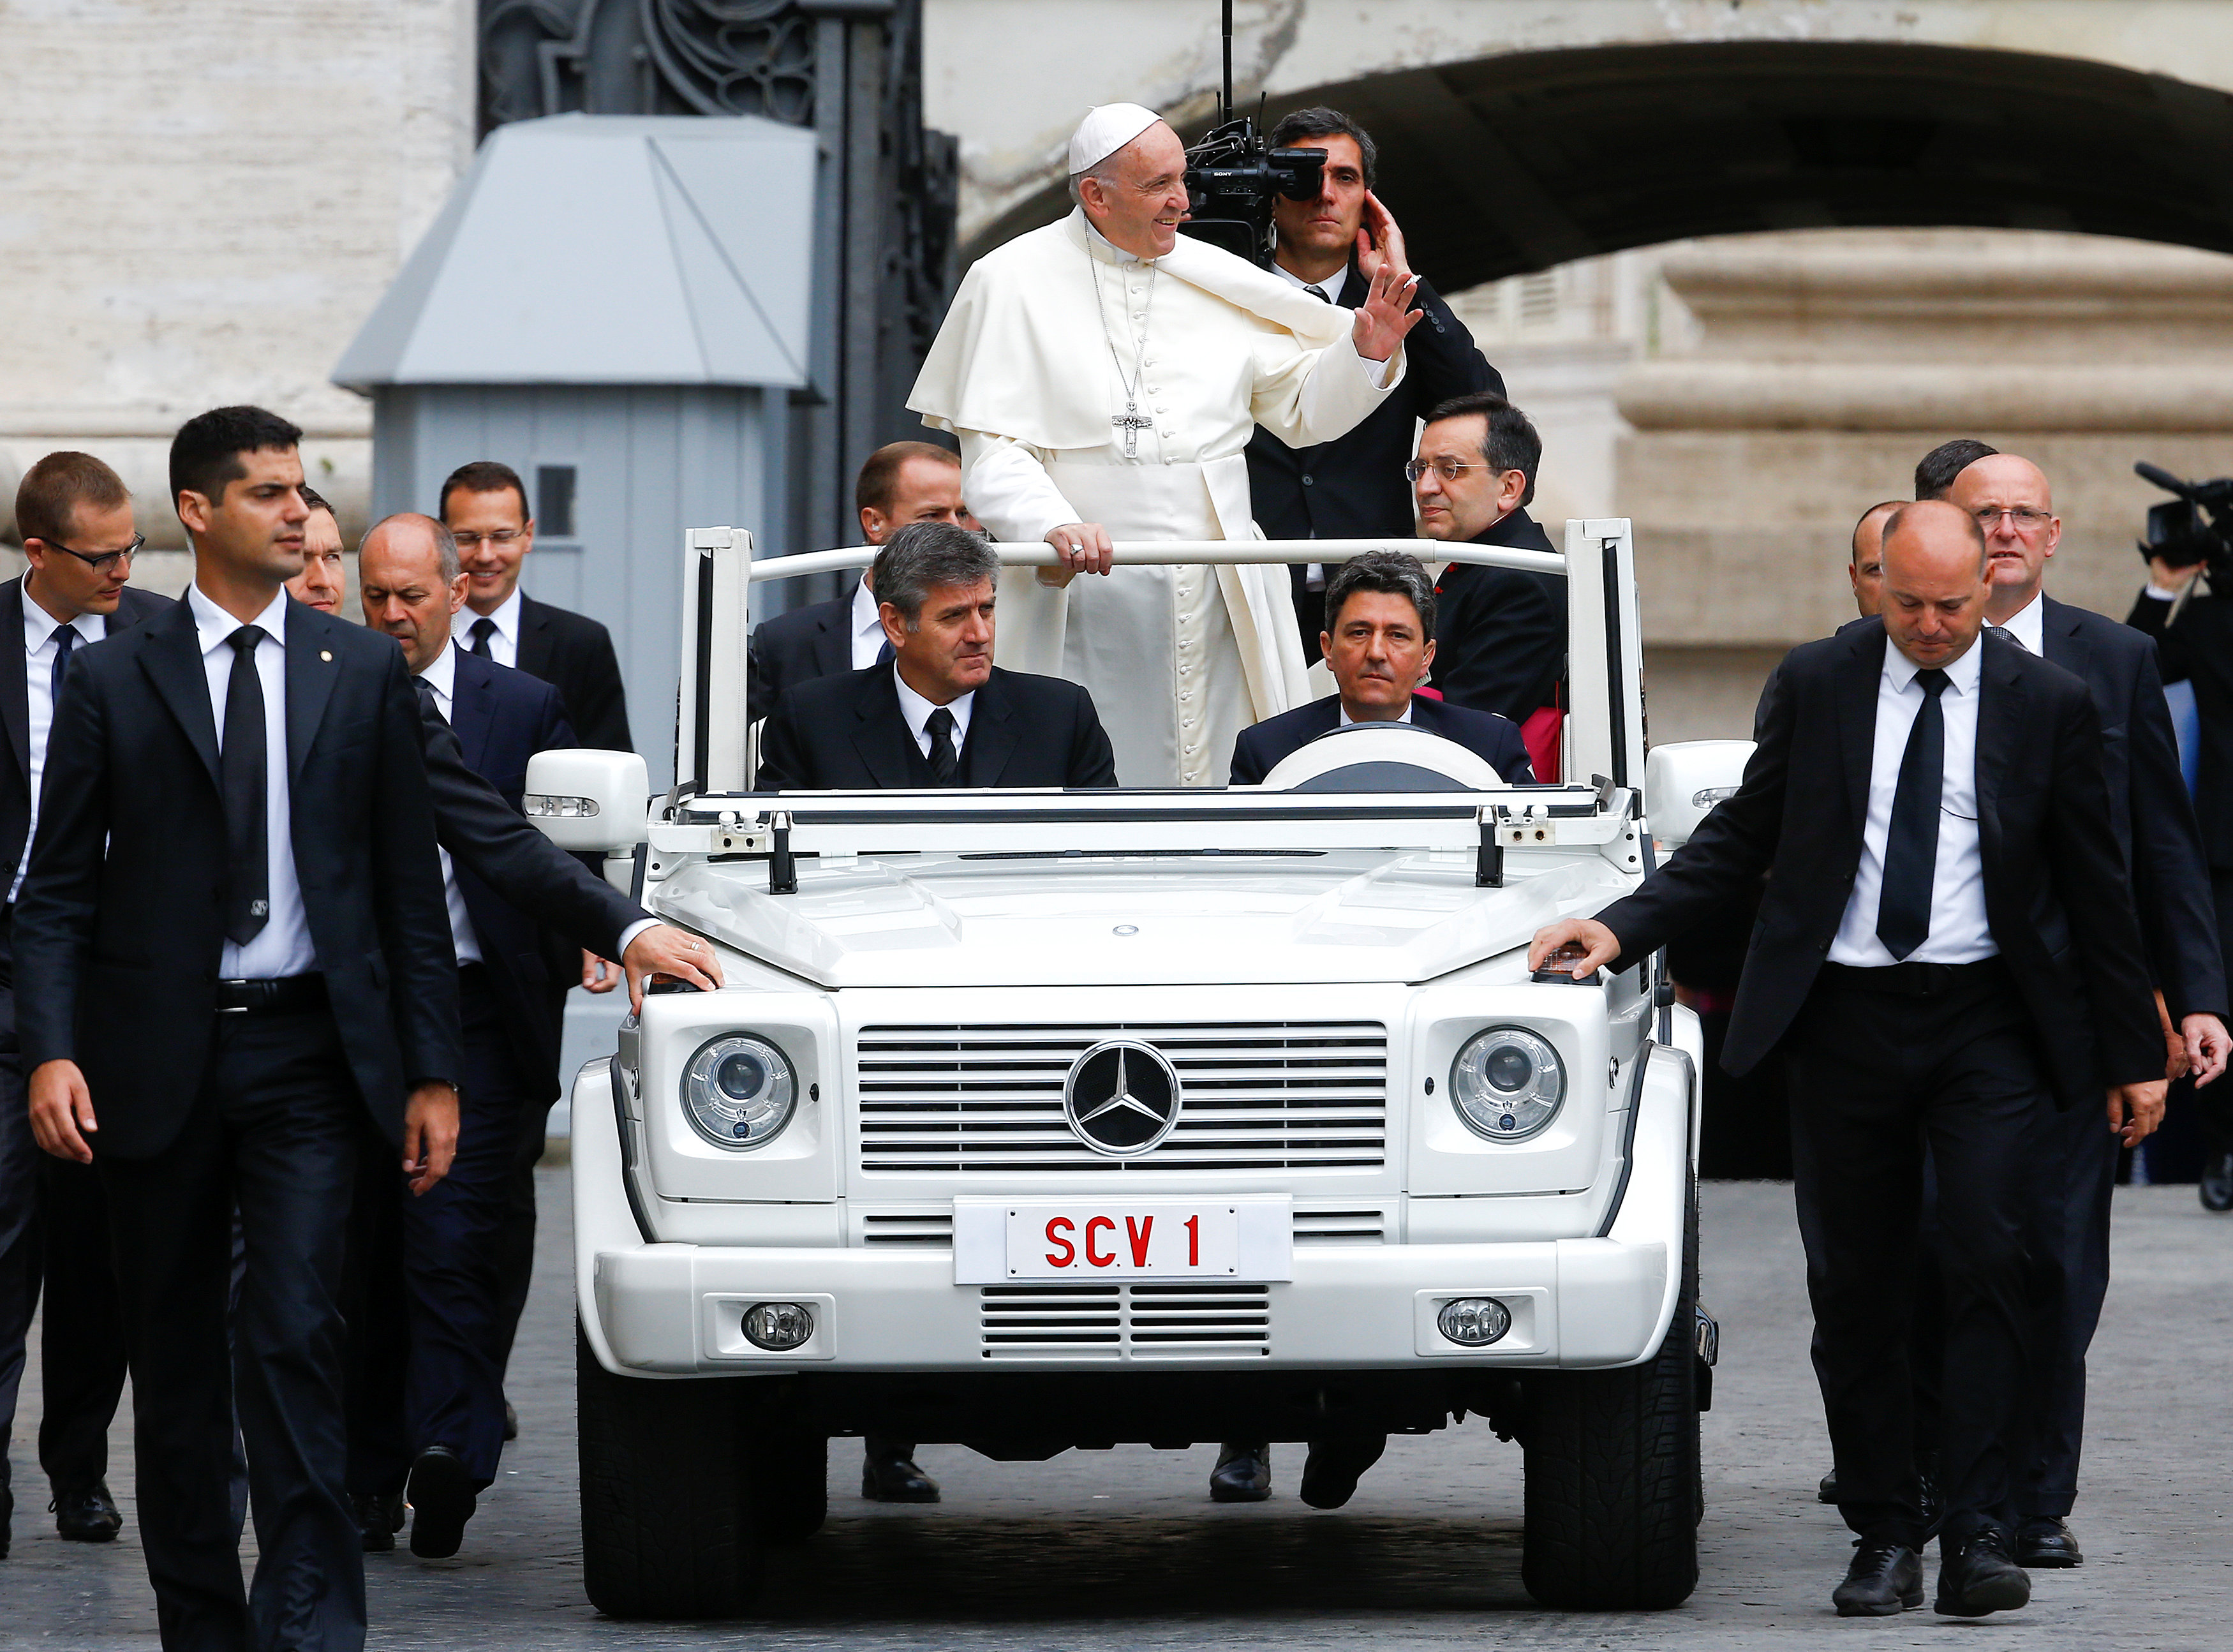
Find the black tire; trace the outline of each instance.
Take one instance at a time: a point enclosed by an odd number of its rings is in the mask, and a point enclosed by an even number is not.
[[[1525,1450],[1525,1528],[1522,1579],[1531,1597],[1547,1607],[1584,1610],[1662,1610],[1679,1605],[1691,1595],[1697,1581],[1696,1532],[1703,1506],[1696,1380],[1696,1220],[1695,1191],[1689,1203],[1683,1285],[1667,1337],[1654,1358],[1639,1366],[1605,1371],[1546,1372],[1530,1377]]]
[[[779,1425],[756,1432],[750,1447],[752,1484],[761,1543],[771,1547],[802,1544],[823,1528],[827,1514],[827,1438]]]
[[[584,1579],[588,1597],[600,1611],[619,1619],[698,1620],[738,1616],[748,1610],[759,1591],[762,1575],[761,1538],[749,1514],[735,1382],[726,1380],[665,1381],[615,1376],[601,1367],[577,1324],[577,1419]]]

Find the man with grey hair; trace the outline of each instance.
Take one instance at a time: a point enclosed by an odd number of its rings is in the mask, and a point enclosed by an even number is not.
[[[894,653],[890,663],[798,684],[785,693],[764,727],[756,790],[906,789],[942,787],[1108,787],[1116,784],[1110,742],[1086,691],[1069,681],[1004,670],[992,665],[998,555],[980,537],[953,524],[932,522],[906,526],[884,545],[870,570],[881,621]]]
[[[1379,721],[1408,723],[1469,748],[1512,784],[1533,784],[1534,777],[1518,727],[1503,716],[1462,707],[1416,692],[1435,659],[1436,592],[1422,564],[1409,553],[1382,550],[1365,553],[1338,566],[1325,583],[1326,624],[1318,643],[1338,693],[1246,729],[1236,742],[1231,769],[1234,784],[1257,784],[1283,758],[1312,741],[1352,724]]]

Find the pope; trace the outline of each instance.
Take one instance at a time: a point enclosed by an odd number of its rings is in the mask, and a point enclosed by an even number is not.
[[[1325,303],[1241,258],[1177,233],[1188,209],[1183,145],[1169,124],[1137,104],[1091,110],[1069,144],[1072,213],[987,254],[967,273],[908,403],[928,424],[958,436],[969,507],[1000,542],[1046,541],[1064,555],[1061,569],[1006,570],[999,585],[999,660],[1007,668],[1065,677],[1090,690],[1115,750],[1117,769],[1130,784],[1221,785],[1240,729],[1312,699],[1282,567],[1110,567],[1111,540],[1234,540],[1255,537],[1244,449],[1257,424],[1298,448],[1338,439],[1373,411],[1403,376],[1402,341],[1417,321],[1398,231],[1359,255],[1371,289],[1357,310]]]

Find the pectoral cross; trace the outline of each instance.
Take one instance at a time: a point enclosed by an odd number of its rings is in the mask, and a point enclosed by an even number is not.
[[[1153,419],[1138,413],[1136,404],[1128,402],[1126,413],[1112,417],[1111,425],[1124,433],[1125,453],[1127,458],[1137,458],[1137,432],[1153,427]]]

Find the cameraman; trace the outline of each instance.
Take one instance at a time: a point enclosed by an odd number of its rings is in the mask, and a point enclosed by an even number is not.
[[[2157,639],[2161,676],[2166,684],[2187,681],[2192,685],[2200,727],[2195,810],[2208,862],[2221,946],[2233,942],[2233,563],[2223,543],[2200,543],[2197,539],[2162,546],[2149,557],[2150,582],[2128,615],[2127,624]],[[2199,1191],[2203,1204],[2213,1210],[2233,1210],[2233,1096],[2198,1089],[2196,1097],[2205,1143]],[[2196,559],[2182,568],[2165,557],[2166,550],[2176,559],[2191,554]],[[2203,589],[2191,595],[2189,589],[2204,573],[2210,575]],[[2229,977],[2233,977],[2233,951],[2225,954]]]
[[[1292,449],[1260,426],[1247,450],[1254,520],[1272,538],[1413,538],[1413,501],[1403,475],[1416,420],[1443,400],[1486,389],[1502,395],[1505,384],[1443,300],[1422,279],[1411,306],[1424,314],[1406,341],[1407,375],[1383,403],[1344,437],[1312,447]],[[1356,256],[1367,248],[1383,250],[1401,267],[1405,257],[1402,232],[1371,191],[1377,174],[1377,146],[1364,129],[1344,114],[1322,106],[1289,114],[1268,134],[1272,147],[1306,146],[1326,151],[1321,191],[1307,201],[1278,198],[1273,207],[1275,273],[1327,302],[1354,309],[1364,303],[1369,284]],[[1321,565],[1291,565],[1296,614],[1306,662],[1318,660],[1325,571]]]

